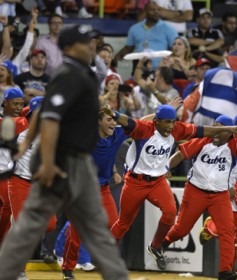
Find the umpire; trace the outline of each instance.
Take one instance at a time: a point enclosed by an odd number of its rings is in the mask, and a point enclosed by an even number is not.
[[[90,68],[95,48],[95,40],[91,31],[84,25],[76,25],[63,30],[59,37],[58,44],[64,55],[63,63],[54,74],[48,86],[47,93],[39,114],[40,121],[39,130],[41,140],[39,150],[32,160],[33,164],[32,169],[34,181],[31,192],[22,212],[13,228],[6,238],[1,248],[0,255],[0,280],[15,280],[19,272],[23,270],[26,261],[31,258],[32,254],[47,226],[48,221],[53,214],[63,210],[67,213],[68,217],[80,234],[82,241],[91,253],[94,263],[101,272],[104,280],[128,280],[128,274],[124,263],[120,257],[117,247],[107,228],[107,220],[101,202],[96,174],[90,154],[97,140],[98,106],[97,81],[95,75]]]

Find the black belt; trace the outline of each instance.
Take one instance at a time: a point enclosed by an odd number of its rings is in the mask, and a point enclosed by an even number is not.
[[[130,176],[137,179],[142,180],[144,180],[148,182],[154,181],[158,179],[160,177],[156,176],[158,177],[153,177],[149,175],[143,174],[130,173]]]
[[[32,183],[32,180],[30,179],[26,179],[20,176],[21,175],[13,174],[13,178],[14,176],[26,181],[30,183]]]
[[[110,186],[109,185],[107,182],[106,184],[100,185],[101,188],[106,187]]]
[[[216,191],[218,192],[215,191],[207,190],[199,188],[198,187],[194,185],[189,182],[189,184],[196,188],[197,189],[206,193],[214,194],[218,194],[221,192]]]

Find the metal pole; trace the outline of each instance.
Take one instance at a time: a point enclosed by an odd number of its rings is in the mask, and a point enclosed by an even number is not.
[[[99,18],[104,18],[104,0],[100,0],[99,3]]]

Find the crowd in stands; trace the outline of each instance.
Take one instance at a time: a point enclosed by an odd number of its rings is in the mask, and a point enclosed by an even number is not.
[[[189,114],[190,106],[193,106],[193,97],[197,105],[200,96],[197,97],[197,91],[204,78],[207,71],[216,67],[225,67],[226,58],[237,48],[237,13],[227,13],[223,15],[221,23],[217,26],[213,26],[213,13],[205,8],[200,8],[195,19],[191,0],[176,1],[158,0],[119,1],[105,0],[105,13],[114,14],[124,11],[128,11],[132,6],[138,10],[138,21],[129,29],[126,44],[120,51],[114,54],[114,47],[108,43],[99,30],[94,31],[97,44],[97,52],[92,68],[96,72],[100,83],[99,92],[99,99],[101,106],[109,104],[113,109],[139,119],[155,112],[159,104],[168,103],[176,107],[178,119],[188,122],[194,122],[195,118]],[[64,25],[64,18],[68,16],[65,12],[69,9],[77,10],[78,18],[84,18],[88,19],[97,16],[93,13],[98,5],[97,1],[84,1],[80,0],[70,1],[50,1],[36,0],[33,8],[20,0],[12,0],[0,5],[1,50],[0,61],[0,103],[4,104],[1,110],[1,117],[6,116],[6,109],[12,117],[28,114],[31,99],[40,96],[44,96],[47,91],[47,83],[63,60],[62,54],[57,45],[58,36]],[[117,69],[118,64],[127,53],[146,51],[149,57],[150,52],[160,50],[172,50],[171,56],[154,59],[145,57],[138,61],[133,61],[133,70],[130,76],[123,81],[122,76]],[[31,9],[31,19],[24,29],[19,32],[16,17],[16,5],[22,5],[24,9]],[[42,35],[37,27],[39,16],[48,16],[48,34]],[[47,251],[45,243],[43,256],[47,262],[56,261],[52,248]],[[187,22],[196,21],[195,28],[187,29]],[[237,4],[234,0],[225,2],[227,4]],[[10,95],[6,95],[10,89],[14,92]],[[60,225],[57,229],[59,233]]]

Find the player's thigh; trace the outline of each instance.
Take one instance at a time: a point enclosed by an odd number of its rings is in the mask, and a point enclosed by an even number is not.
[[[173,193],[167,181],[164,177],[161,177],[154,185],[151,189],[147,198],[147,200],[155,206],[161,209],[162,212],[171,211],[176,211],[176,207]]]

